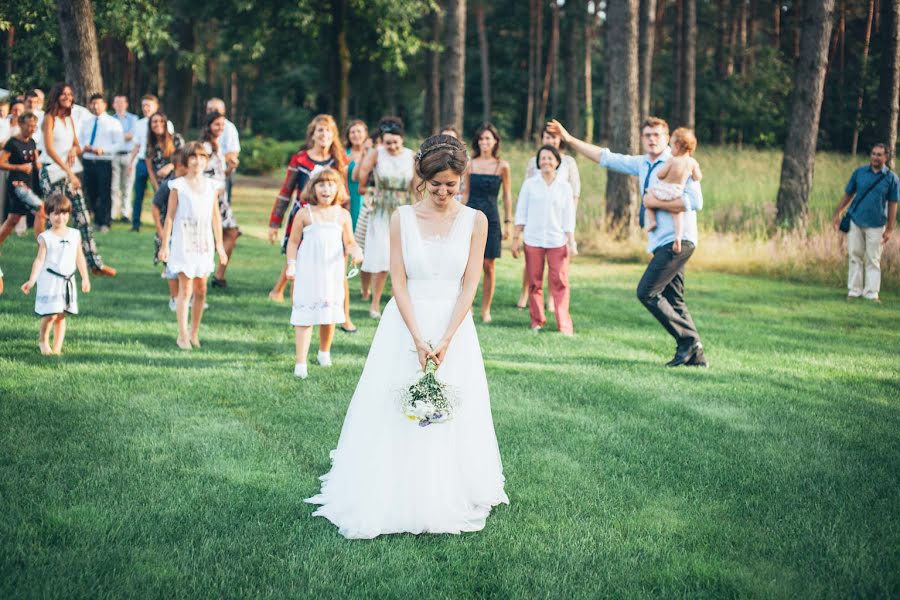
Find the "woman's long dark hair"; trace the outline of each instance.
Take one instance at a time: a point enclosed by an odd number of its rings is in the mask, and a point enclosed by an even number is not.
[[[213,152],[217,153],[219,148],[218,143],[212,134],[211,130],[211,126],[214,121],[220,118],[224,119],[225,118],[221,113],[215,112],[211,112],[206,115],[204,119],[204,125],[201,131],[201,141],[209,143],[212,148]]]
[[[473,158],[479,158],[481,153],[479,141],[484,132],[490,132],[496,140],[492,153],[492,158],[499,158],[500,145],[501,139],[500,135],[497,129],[493,124],[486,122],[481,125],[475,132],[472,144],[473,152]]]
[[[168,125],[168,119],[165,113],[158,111],[148,119],[148,128],[147,141],[148,149],[160,148],[164,158],[170,158],[175,151],[174,136],[169,132]],[[156,117],[161,117],[164,122],[164,132],[160,139],[152,130],[152,122]]]
[[[64,82],[59,82],[54,84],[48,95],[48,108],[47,113],[55,117],[60,117],[64,118],[70,116],[72,107],[64,108],[59,105],[59,99],[66,87],[74,94],[74,89],[71,84]]]

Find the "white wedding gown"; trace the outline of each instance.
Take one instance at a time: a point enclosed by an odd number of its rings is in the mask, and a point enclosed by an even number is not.
[[[421,427],[401,412],[400,394],[421,374],[412,338],[392,298],[382,315],[361,377],[346,414],[330,472],[322,477],[321,493],[305,501],[321,505],[313,514],[328,518],[346,538],[373,538],[384,533],[456,533],[481,530],[493,506],[510,502],[505,493],[501,461],[491,414],[488,388],[481,351],[470,312],[453,337],[437,377],[453,388],[458,404],[453,421]],[[401,206],[400,210],[402,249],[414,314],[424,339],[436,342],[442,337],[458,297],[468,257],[476,210],[463,206],[446,238],[422,239],[413,206]]]

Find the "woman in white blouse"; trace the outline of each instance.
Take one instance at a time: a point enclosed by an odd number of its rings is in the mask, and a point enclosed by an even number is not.
[[[560,136],[550,132],[545,124],[542,134],[542,144],[552,146],[560,150],[561,158],[561,163],[557,171],[557,176],[564,180],[568,181],[572,189],[576,212],[579,203],[581,184],[579,171],[575,158],[562,152],[565,148],[565,144]],[[524,309],[528,301],[528,272],[523,270],[522,288],[517,303],[517,308]],[[532,156],[528,161],[526,168],[525,178],[530,179],[539,173],[536,157]],[[552,313],[554,309],[552,295],[547,301],[547,310]]]
[[[543,302],[543,276],[545,259],[548,266],[550,291],[555,302],[558,331],[568,336],[573,335],[573,326],[569,311],[570,293],[568,279],[569,257],[577,254],[577,246],[574,239],[575,219],[575,203],[571,185],[559,174],[558,170],[562,162],[559,151],[553,145],[544,145],[537,152],[536,161],[540,170],[540,175],[525,180],[519,195],[515,216],[515,232],[512,241],[512,256],[517,259],[520,249],[520,237],[524,237],[525,268],[528,278],[528,298],[532,331],[538,332],[546,323]]]

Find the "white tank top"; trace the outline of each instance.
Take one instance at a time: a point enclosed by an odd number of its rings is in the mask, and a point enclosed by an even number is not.
[[[44,118],[54,118],[53,139],[53,146],[55,151],[61,159],[65,161],[70,150],[73,146],[76,138],[74,121],[71,116],[63,118],[55,117],[51,117],[48,113]],[[55,182],[65,177],[66,173],[48,154],[45,158],[50,182]],[[80,159],[76,158],[75,162],[70,168],[75,173],[80,173],[83,169]]]

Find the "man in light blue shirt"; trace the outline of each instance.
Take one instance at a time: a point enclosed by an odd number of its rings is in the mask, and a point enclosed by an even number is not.
[[[123,143],[116,151],[112,161],[112,168],[111,215],[113,220],[118,221],[130,222],[132,213],[131,195],[134,182],[134,171],[132,167],[131,153],[134,142],[135,132],[138,116],[128,111],[129,102],[127,96],[119,94],[113,98],[114,118],[121,124],[124,134]]]
[[[656,210],[657,226],[648,236],[648,250],[653,256],[637,288],[637,294],[640,301],[676,341],[676,354],[667,366],[708,366],[699,334],[684,300],[684,268],[697,245],[697,229],[696,212],[702,208],[703,200],[699,182],[688,181],[682,201],[660,201],[644,195],[658,180],[657,169],[670,158],[671,152],[668,147],[669,129],[665,120],[649,116],[641,126],[641,139],[645,155],[622,155],[575,138],[555,119],[547,127],[578,152],[593,161],[614,171],[638,177],[642,197],[641,220],[643,225],[644,207]],[[684,220],[681,252],[673,252],[674,230],[673,212],[684,212]]]

